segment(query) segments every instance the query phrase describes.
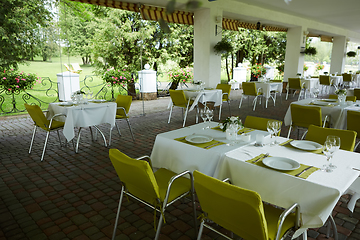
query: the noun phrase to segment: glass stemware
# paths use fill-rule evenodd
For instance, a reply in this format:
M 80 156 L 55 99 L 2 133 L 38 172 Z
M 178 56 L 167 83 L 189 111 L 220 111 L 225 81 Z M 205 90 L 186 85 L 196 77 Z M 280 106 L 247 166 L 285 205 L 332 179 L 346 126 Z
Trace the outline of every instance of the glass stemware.
M 213 110 L 207 107 L 206 110 L 206 114 L 208 121 L 208 127 L 206 128 L 210 128 L 210 125 L 213 118 L 214 114 Z
M 325 164 L 321 170 L 327 172 L 331 172 L 334 170 L 332 169 L 338 168 L 330 162 L 330 161 L 334 154 L 340 147 L 340 138 L 336 136 L 333 136 L 329 135 L 329 137 L 328 135 L 324 144 L 323 151 L 323 152 L 325 155 L 329 164 Z
M 203 120 L 204 124 L 206 125 L 206 121 L 208 120 L 208 117 L 206 113 L 207 111 L 207 107 L 203 107 L 205 108 L 200 109 L 200 115 Z M 204 130 L 208 128 L 208 126 L 203 127 L 202 130 Z
M 316 87 L 313 91 L 313 94 L 315 98 L 317 98 L 320 92 L 321 91 L 317 88 Z
M 277 137 L 282 125 L 280 121 L 273 121 L 272 126 L 273 133 L 274 137 L 274 145 L 277 145 L 278 144 L 277 140 L 276 136 Z
M 272 136 L 273 138 L 274 130 L 273 132 L 274 126 L 274 122 L 273 120 L 269 120 L 267 123 L 267 130 L 270 134 L 270 139 L 271 137 L 270 144 L 271 145 L 275 144 L 273 142 Z

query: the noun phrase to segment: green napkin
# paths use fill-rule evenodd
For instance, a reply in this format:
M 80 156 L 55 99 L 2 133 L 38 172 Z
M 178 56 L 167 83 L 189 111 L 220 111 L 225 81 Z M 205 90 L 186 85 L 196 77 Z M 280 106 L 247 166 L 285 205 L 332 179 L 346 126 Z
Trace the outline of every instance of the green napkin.
M 291 139 L 287 141 L 278 145 L 283 146 L 296 149 L 299 149 L 294 147 L 289 143 L 291 142 L 295 139 Z M 322 149 L 318 149 L 316 150 L 312 150 L 306 151 L 308 150 L 302 150 L 305 151 L 319 154 L 323 154 Z
M 177 138 L 173 139 L 184 143 L 185 143 L 202 148 L 207 149 L 225 144 L 226 144 L 226 143 L 219 141 L 215 140 L 209 141 L 211 142 L 197 144 L 188 142 L 189 141 L 186 141 L 185 137 L 179 137 L 181 138 Z
M 244 127 L 243 129 L 239 130 L 237 134 L 247 133 L 256 130 L 254 129 Z M 211 128 L 211 129 L 223 131 L 219 126 L 218 126 Z
M 265 154 L 260 154 L 254 158 L 246 161 L 246 162 L 257 165 L 258 166 L 278 171 L 294 176 L 301 178 L 306 179 L 314 172 L 320 169 L 320 168 L 315 167 L 302 164 L 300 164 L 300 166 L 298 169 L 285 171 L 278 170 L 271 168 L 268 167 L 262 163 L 262 160 L 264 159 L 257 160 L 260 158 L 264 157 Z M 302 173 L 300 172 L 308 168 L 310 168 L 309 169 Z M 298 174 L 299 174 L 299 176 L 295 176 Z

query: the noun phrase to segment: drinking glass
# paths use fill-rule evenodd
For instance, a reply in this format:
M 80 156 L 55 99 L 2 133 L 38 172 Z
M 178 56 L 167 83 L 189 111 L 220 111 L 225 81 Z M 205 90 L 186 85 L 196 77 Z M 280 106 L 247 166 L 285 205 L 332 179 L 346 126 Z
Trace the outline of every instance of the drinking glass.
M 278 143 L 276 139 L 281 128 L 281 124 L 282 125 L 280 121 L 273 121 L 273 126 L 272 124 L 273 129 L 271 130 L 273 130 L 274 138 L 274 144 L 277 145 Z
M 208 121 L 208 127 L 206 128 L 210 128 L 210 124 L 213 118 L 214 114 L 213 110 L 212 110 L 208 108 L 206 110 L 206 114 Z
M 206 126 L 206 122 L 208 119 L 206 112 L 207 111 L 207 107 L 200 109 L 200 115 L 203 120 L 203 121 Z M 203 127 L 202 130 L 204 130 L 208 128 L 209 127 Z
M 321 91 L 317 88 L 316 87 L 313 91 L 313 94 L 315 98 L 317 98 L 320 92 Z
M 341 137 L 329 135 L 326 140 L 327 141 L 331 142 L 333 147 L 333 151 L 332 156 L 336 153 L 335 152 L 339 150 L 340 148 L 341 141 L 340 138 Z M 333 169 L 338 168 L 330 162 L 329 165 L 330 168 Z
M 227 127 L 226 131 L 227 139 L 231 141 L 231 142 L 226 145 L 228 146 L 232 146 L 237 143 L 236 141 L 237 137 L 237 133 L 238 131 L 239 125 L 235 123 L 230 123 L 232 124 L 228 124 Z
M 273 129 L 274 129 L 273 125 L 274 127 L 274 122 L 273 120 L 269 120 L 267 123 L 267 130 L 270 134 L 271 138 L 270 143 L 270 145 L 273 145 L 273 140 L 272 138 L 274 133 Z
M 340 147 L 340 138 L 336 136 L 333 136 L 329 135 L 329 137 L 328 135 L 324 144 L 323 151 L 323 152 L 325 155 L 329 164 L 325 164 L 321 170 L 327 172 L 331 172 L 337 167 L 330 162 L 330 161 L 334 154 Z

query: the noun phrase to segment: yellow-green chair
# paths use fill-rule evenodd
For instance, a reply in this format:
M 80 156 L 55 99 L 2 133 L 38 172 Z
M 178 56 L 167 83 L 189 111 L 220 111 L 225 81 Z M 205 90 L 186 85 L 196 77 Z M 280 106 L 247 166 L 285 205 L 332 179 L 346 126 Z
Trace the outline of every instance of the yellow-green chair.
M 116 115 L 115 124 L 118 132 L 121 137 L 121 133 L 116 120 L 126 119 L 130 132 L 132 136 L 133 141 L 135 141 L 135 140 L 131 126 L 129 119 L 129 115 L 128 114 L 131 106 L 132 100 L 132 96 L 126 95 L 118 95 L 116 99 L 117 108 Z M 111 143 L 111 129 L 110 131 L 109 142 L 109 147 Z
M 323 89 L 326 90 L 327 95 L 330 91 L 331 85 L 332 85 L 330 76 L 326 75 L 320 75 L 319 79 L 320 87 L 321 85 Z M 324 90 L 323 92 L 325 92 Z
M 306 136 L 305 139 L 308 140 L 316 142 L 323 145 L 328 135 L 331 135 L 340 137 L 340 149 L 349 151 L 353 151 L 355 146 L 356 138 L 357 133 L 355 131 L 338 129 L 318 127 L 319 126 L 310 125 Z
M 350 87 L 352 80 L 352 75 L 347 73 L 343 73 L 342 75 L 343 79 L 343 85 L 346 86 Z
M 37 128 L 38 127 L 46 131 L 47 132 L 41 158 L 41 161 L 43 161 L 44 156 L 50 132 L 55 131 L 57 131 L 58 139 L 59 137 L 60 147 L 61 145 L 61 141 L 60 137 L 59 132 L 58 130 L 62 129 L 64 126 L 64 122 L 61 122 L 53 119 L 56 117 L 61 116 L 67 116 L 64 114 L 57 114 L 55 115 L 49 120 L 46 118 L 43 112 L 38 105 L 31 105 L 24 103 L 25 107 L 30 116 L 34 122 L 34 128 L 32 137 L 29 150 L 29 155 L 31 152 Z
M 308 129 L 310 125 L 314 125 L 316 126 L 323 127 L 327 124 L 328 116 L 325 116 L 325 118 L 323 122 L 322 119 L 321 107 L 309 106 L 304 106 L 296 104 L 292 104 L 290 105 L 291 111 L 291 115 L 292 121 L 289 129 L 287 138 L 288 137 L 289 139 L 292 128 L 298 128 L 298 140 L 299 138 L 299 130 L 300 128 L 304 128 Z M 307 131 L 305 131 L 305 132 L 301 138 L 302 140 L 305 135 Z
M 356 102 L 357 97 L 355 96 L 346 96 L 346 101 L 351 101 Z M 330 94 L 329 97 L 329 99 L 338 99 L 338 96 L 335 94 Z
M 267 131 L 267 122 L 270 120 L 274 120 L 272 119 L 265 118 L 253 116 L 248 115 L 246 118 L 244 123 L 244 127 L 256 129 L 260 130 Z M 278 136 L 280 136 L 281 128 L 279 132 L 278 131 Z M 279 121 L 281 124 L 282 126 L 282 121 Z
M 230 116 L 231 116 L 230 101 L 230 99 L 231 85 L 227 84 L 217 84 L 216 89 L 218 89 L 222 90 L 222 102 L 227 102 L 228 104 Z M 219 110 L 219 121 L 221 117 L 222 104 L 221 103 Z
M 182 109 L 182 115 L 185 108 L 185 115 L 183 118 L 183 128 L 185 125 L 187 116 L 189 108 L 193 102 L 193 100 L 189 99 L 187 100 L 186 98 L 183 90 L 172 90 L 170 89 L 169 91 L 172 102 L 172 103 L 169 115 L 168 123 L 170 123 L 172 113 L 173 109 L 174 106 L 183 108 Z
M 193 177 L 190 171 L 185 171 L 179 174 L 177 174 L 169 170 L 162 168 L 159 169 L 154 173 L 151 166 L 151 161 L 149 157 L 144 157 L 137 159 L 130 158 L 116 149 L 109 149 L 109 155 L 110 159 L 122 184 L 119 202 L 112 239 L 115 239 L 123 195 L 125 194 L 137 200 L 160 213 L 160 216 L 156 232 L 155 239 L 158 239 L 160 234 L 162 223 L 164 220 L 164 213 L 167 207 L 179 199 L 190 194 L 192 198 L 194 221 L 194 225 L 196 229 L 196 215 L 195 200 L 193 182 Z M 184 177 L 187 174 L 189 178 Z
M 300 100 L 301 96 L 301 92 L 304 91 L 304 98 L 306 97 L 305 88 L 305 83 L 301 84 L 301 82 L 300 78 L 288 78 L 288 83 L 287 87 L 286 100 L 288 99 L 288 95 L 290 90 L 294 90 L 294 92 L 293 96 L 295 96 L 297 90 L 298 92 L 299 90 L 299 95 L 298 100 Z
M 360 99 L 360 89 L 359 88 L 355 88 L 354 91 L 354 97 L 355 95 L 357 99 Z
M 262 96 L 263 92 L 262 94 L 261 88 L 257 89 L 256 88 L 256 84 L 253 82 L 243 82 L 242 84 L 242 88 L 243 90 L 239 106 L 240 109 L 241 107 L 244 96 L 245 98 L 248 97 L 253 96 L 255 97 L 253 101 L 253 111 L 255 111 L 256 106 L 258 97 L 263 97 Z M 260 99 L 260 105 L 261 103 L 261 98 Z
M 347 111 L 347 130 L 351 130 L 356 132 L 358 137 L 360 137 L 360 112 L 358 111 L 354 111 L 351 110 Z M 360 143 L 360 141 L 355 145 L 354 150 L 354 151 L 356 150 Z
M 230 240 L 230 238 L 216 230 L 207 224 L 207 220 L 212 221 L 224 228 L 234 233 L 243 239 L 252 240 L 277 240 L 289 234 L 291 229 L 294 231 L 299 228 L 300 220 L 300 208 L 299 204 L 295 203 L 287 209 L 283 210 L 272 205 L 263 203 L 259 194 L 253 191 L 241 188 L 208 176 L 197 171 L 194 171 L 194 185 L 202 211 L 205 213 L 201 220 L 200 228 L 197 239 L 200 240 L 203 229 L 205 227 Z

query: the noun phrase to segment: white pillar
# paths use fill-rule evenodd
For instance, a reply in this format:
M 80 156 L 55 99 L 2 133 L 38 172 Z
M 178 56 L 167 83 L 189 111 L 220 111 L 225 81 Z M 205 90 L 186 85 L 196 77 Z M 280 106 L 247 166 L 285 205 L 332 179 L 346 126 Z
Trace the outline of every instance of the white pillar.
M 336 73 L 334 72 L 343 73 L 344 71 L 345 65 L 346 49 L 347 45 L 346 38 L 345 36 L 335 36 L 337 37 L 333 37 L 333 42 L 331 58 L 330 71 L 330 73 Z
M 288 29 L 287 36 L 286 50 L 285 57 L 284 79 L 287 83 L 288 78 L 296 77 L 297 72 L 298 73 L 303 73 L 304 58 L 304 54 L 300 53 L 301 49 L 301 47 L 305 47 L 306 38 L 304 38 L 304 28 L 302 27 L 294 27 L 296 28 L 292 28 Z
M 218 16 L 222 19 L 222 10 L 216 8 L 214 9 L 203 9 L 195 11 L 194 16 L 194 80 L 201 80 L 206 83 L 205 87 L 214 87 L 220 82 L 221 78 L 221 55 L 216 55 L 213 49 L 214 45 L 221 40 L 221 31 L 222 23 L 215 23 Z M 220 27 L 218 29 L 219 33 L 215 37 L 216 24 Z

